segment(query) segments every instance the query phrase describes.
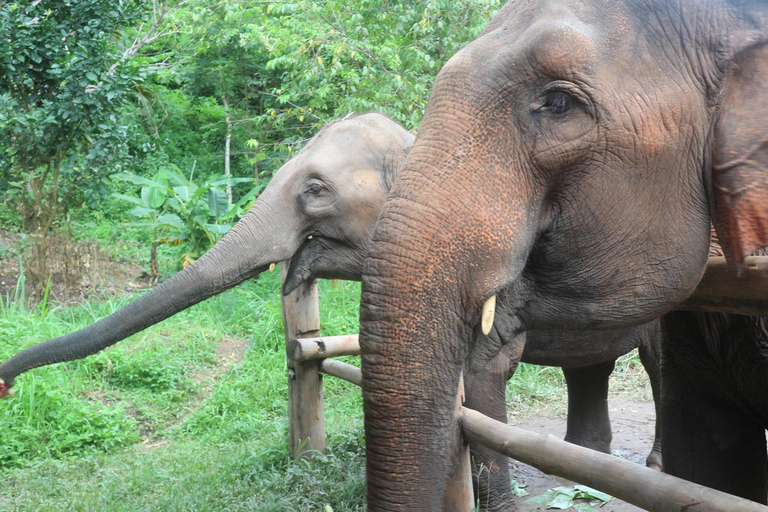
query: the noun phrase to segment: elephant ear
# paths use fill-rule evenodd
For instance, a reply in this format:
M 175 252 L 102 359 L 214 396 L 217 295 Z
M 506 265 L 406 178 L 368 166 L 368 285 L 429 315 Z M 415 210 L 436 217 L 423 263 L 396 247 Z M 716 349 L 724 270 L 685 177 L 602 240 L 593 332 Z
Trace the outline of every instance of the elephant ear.
M 766 123 L 768 117 L 768 45 L 762 44 L 745 49 L 734 57 L 730 64 L 729 77 L 721 106 L 720 116 L 715 127 L 712 175 L 713 196 L 713 223 L 726 257 L 732 267 L 739 265 L 745 257 L 758 248 L 768 245 L 768 129 Z

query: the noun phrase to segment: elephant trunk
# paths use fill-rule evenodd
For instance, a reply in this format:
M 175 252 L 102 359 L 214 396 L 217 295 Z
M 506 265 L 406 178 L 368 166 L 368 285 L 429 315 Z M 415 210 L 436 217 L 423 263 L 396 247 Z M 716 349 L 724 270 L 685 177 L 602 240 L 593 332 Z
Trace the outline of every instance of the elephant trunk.
M 441 510 L 446 478 L 458 457 L 461 436 L 455 409 L 459 381 L 471 343 L 480 331 L 481 311 L 486 300 L 521 274 L 533 241 L 538 212 L 533 196 L 521 183 L 520 196 L 499 201 L 486 187 L 463 195 L 451 178 L 440 182 L 425 180 L 422 166 L 446 154 L 441 140 L 430 141 L 428 131 L 420 146 L 414 148 L 377 223 L 362 282 L 361 337 L 364 406 L 365 412 L 368 488 L 368 505 L 370 510 Z M 443 160 L 444 177 L 462 171 L 451 166 L 452 159 Z M 508 179 L 509 169 L 497 175 Z
M 0 397 L 8 395 L 17 375 L 35 367 L 79 359 L 98 352 L 197 303 L 258 275 L 273 263 L 290 258 L 299 243 L 285 236 L 293 231 L 289 215 L 278 215 L 273 207 L 279 200 L 279 195 L 268 189 L 240 222 L 209 251 L 193 264 L 138 299 L 109 316 L 79 331 L 32 346 L 0 364 Z

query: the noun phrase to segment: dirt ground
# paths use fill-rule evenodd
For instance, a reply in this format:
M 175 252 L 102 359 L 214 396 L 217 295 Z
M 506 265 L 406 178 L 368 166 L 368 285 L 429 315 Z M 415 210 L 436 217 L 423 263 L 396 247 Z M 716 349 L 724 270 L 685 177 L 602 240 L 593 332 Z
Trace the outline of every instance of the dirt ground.
M 141 268 L 131 262 L 112 258 L 92 242 L 77 242 L 61 233 L 49 236 L 49 249 L 46 253 L 51 274 L 48 300 L 60 303 L 76 302 L 84 300 L 95 294 L 103 296 L 121 294 L 150 287 L 148 276 L 144 275 Z M 19 278 L 21 243 L 21 236 L 0 229 L 0 300 L 12 297 Z M 29 240 L 23 259 L 28 268 L 35 255 Z M 36 296 L 34 289 L 27 283 L 27 299 L 32 304 L 39 302 L 40 298 Z
M 614 455 L 643 465 L 653 443 L 655 423 L 654 403 L 650 402 L 633 402 L 622 399 L 609 400 L 609 408 L 613 434 L 612 451 Z M 546 507 L 526 504 L 525 500 L 532 496 L 541 494 L 554 487 L 561 486 L 573 487 L 574 483 L 562 478 L 546 475 L 532 467 L 518 462 L 512 462 L 512 472 L 519 484 L 524 485 L 531 496 L 519 499 L 518 508 L 521 512 L 549 510 Z M 510 422 L 521 428 L 540 433 L 551 434 L 563 439 L 566 429 L 566 418 L 537 417 L 521 418 L 518 422 L 511 418 Z M 615 498 L 597 510 L 605 512 L 631 512 L 643 510 Z

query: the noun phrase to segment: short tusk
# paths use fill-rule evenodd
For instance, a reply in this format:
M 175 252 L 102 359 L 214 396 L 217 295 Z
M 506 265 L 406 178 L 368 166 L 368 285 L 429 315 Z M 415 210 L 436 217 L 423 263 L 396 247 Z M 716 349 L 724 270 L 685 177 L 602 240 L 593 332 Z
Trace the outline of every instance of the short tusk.
M 483 335 L 488 335 L 492 329 L 495 315 L 496 303 L 496 294 L 487 299 L 483 305 L 482 311 L 481 322 L 481 326 Z
M 272 272 L 275 268 L 276 264 L 275 263 L 271 263 L 269 266 L 269 271 Z

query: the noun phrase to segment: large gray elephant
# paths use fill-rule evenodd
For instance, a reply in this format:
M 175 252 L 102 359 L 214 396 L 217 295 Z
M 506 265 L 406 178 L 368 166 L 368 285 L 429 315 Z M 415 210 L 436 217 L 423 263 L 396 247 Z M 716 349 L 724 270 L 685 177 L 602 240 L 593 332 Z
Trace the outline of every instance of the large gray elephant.
M 459 453 L 460 437 L 455 402 L 461 374 L 480 363 L 469 356 L 494 357 L 476 347 L 484 305 L 497 295 L 497 325 L 506 341 L 527 330 L 580 330 L 620 328 L 643 323 L 667 313 L 692 293 L 705 270 L 713 222 L 730 263 L 736 268 L 745 255 L 768 242 L 768 133 L 763 126 L 768 106 L 768 2 L 748 0 L 617 0 L 514 0 L 505 5 L 483 33 L 451 59 L 437 76 L 418 137 L 377 222 L 362 280 L 361 337 L 369 509 L 374 510 L 441 510 L 449 473 Z M 749 469 L 729 463 L 739 479 Z M 766 397 L 765 389 L 741 391 Z
M 290 258 L 290 268 L 283 292 L 289 293 L 302 281 L 319 277 L 360 280 L 367 244 L 380 208 L 415 137 L 387 117 L 377 114 L 368 114 L 330 123 L 293 159 L 280 169 L 265 192 L 235 230 L 235 243 L 228 236 L 199 262 L 120 311 L 81 331 L 33 347 L 0 365 L 0 375 L 5 383 L 0 392 L 12 387 L 16 374 L 37 366 L 82 357 L 95 352 L 198 301 L 203 300 L 267 268 L 271 262 Z M 507 416 L 504 385 L 521 361 L 564 368 L 569 398 L 567 441 L 609 453 L 612 436 L 607 406 L 608 379 L 617 358 L 638 347 L 657 402 L 659 389 L 659 322 L 618 330 L 592 333 L 531 331 L 511 340 L 503 338 L 508 329 L 497 328 L 505 321 L 500 317 L 488 336 L 480 334 L 474 361 L 481 363 L 467 371 L 467 405 L 504 422 Z M 494 452 L 472 445 L 473 458 L 481 475 L 477 496 L 484 508 L 495 510 L 508 506 L 511 498 L 508 459 Z M 661 467 L 659 435 L 647 460 L 650 466 Z M 281 231 L 265 227 L 273 219 L 279 219 Z M 209 266 L 224 264 L 228 267 L 218 273 Z M 196 283 L 199 275 L 213 276 Z M 484 353 L 494 354 L 490 364 Z

